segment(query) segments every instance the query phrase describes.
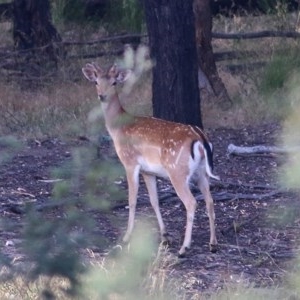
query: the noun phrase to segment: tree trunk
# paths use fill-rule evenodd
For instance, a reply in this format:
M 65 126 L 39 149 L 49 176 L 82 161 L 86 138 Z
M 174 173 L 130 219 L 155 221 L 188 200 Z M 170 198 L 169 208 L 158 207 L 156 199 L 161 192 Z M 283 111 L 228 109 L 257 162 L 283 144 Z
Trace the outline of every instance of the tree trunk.
M 192 0 L 143 0 L 144 4 L 146 20 L 148 31 L 151 57 L 154 61 L 152 90 L 153 88 L 153 116 L 173 121 L 194 125 L 202 127 L 202 123 L 200 109 L 200 100 L 197 75 L 197 55 L 195 35 L 195 26 L 192 3 Z
M 201 74 L 203 76 L 205 75 L 209 82 L 214 94 L 224 107 L 231 105 L 231 100 L 223 83 L 218 74 L 217 68 L 215 62 L 211 43 L 212 37 L 212 17 L 210 4 L 210 0 L 194 0 L 193 6 L 194 6 L 195 21 L 196 27 L 196 36 L 198 59 L 198 63 L 201 70 L 199 74 L 199 82 L 205 82 L 205 78 L 201 78 Z M 210 92 L 209 87 L 203 86 L 205 88 Z M 200 83 L 200 88 L 202 87 Z
M 60 47 L 57 43 L 61 42 L 61 39 L 54 26 L 52 25 L 51 20 L 50 5 L 49 0 L 14 0 L 13 5 L 13 21 L 14 25 L 13 30 L 14 45 L 17 50 L 31 50 L 31 55 L 37 57 L 43 56 L 51 60 L 56 62 L 60 53 Z

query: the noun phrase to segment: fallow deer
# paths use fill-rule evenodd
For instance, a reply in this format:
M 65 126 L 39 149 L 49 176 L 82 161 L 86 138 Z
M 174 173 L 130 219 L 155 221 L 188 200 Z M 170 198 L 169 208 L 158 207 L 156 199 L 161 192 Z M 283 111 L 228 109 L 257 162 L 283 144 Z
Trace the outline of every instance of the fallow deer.
M 187 220 L 184 240 L 178 255 L 183 256 L 191 244 L 192 229 L 196 207 L 196 201 L 189 188 L 189 183 L 191 179 L 195 180 L 205 199 L 210 229 L 210 251 L 215 252 L 217 248 L 217 242 L 214 223 L 215 217 L 213 200 L 210 192 L 209 177 L 220 179 L 212 173 L 212 147 L 204 133 L 198 127 L 181 124 L 151 117 L 144 117 L 134 116 L 126 112 L 120 103 L 115 84 L 125 82 L 132 73 L 128 70 L 119 70 L 115 64 L 106 72 L 96 64 L 92 63 L 82 68 L 83 73 L 88 80 L 96 84 L 97 93 L 102 107 L 106 127 L 113 141 L 117 154 L 125 169 L 128 183 L 129 203 L 129 217 L 127 230 L 122 242 L 128 242 L 133 231 L 139 183 L 139 173 L 143 176 L 148 191 L 151 204 L 157 217 L 161 235 L 163 241 L 167 241 L 167 232 L 160 211 L 156 183 L 156 176 L 169 178 L 178 196 L 186 207 Z

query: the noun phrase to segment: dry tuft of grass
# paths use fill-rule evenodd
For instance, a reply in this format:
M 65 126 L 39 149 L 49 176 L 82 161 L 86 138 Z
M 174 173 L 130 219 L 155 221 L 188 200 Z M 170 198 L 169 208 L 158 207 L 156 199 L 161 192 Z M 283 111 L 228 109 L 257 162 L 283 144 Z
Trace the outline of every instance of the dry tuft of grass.
M 4 300 L 10 300 L 12 299 L 17 300 L 50 299 L 55 299 L 50 297 L 54 294 L 56 295 L 57 299 L 71 299 L 64 291 L 70 288 L 70 284 L 65 278 L 40 276 L 39 278 L 33 281 L 28 280 L 27 276 L 18 275 L 11 279 L 0 283 L 0 298 Z
M 67 82 L 64 83 L 58 83 L 54 86 L 45 87 L 39 90 L 25 91 L 13 84 L 6 84 L 0 83 L 0 132 L 3 134 L 13 134 L 27 137 L 56 136 L 84 133 L 87 129 L 87 115 L 89 111 L 94 104 L 95 95 L 92 95 L 90 88 L 82 84 Z

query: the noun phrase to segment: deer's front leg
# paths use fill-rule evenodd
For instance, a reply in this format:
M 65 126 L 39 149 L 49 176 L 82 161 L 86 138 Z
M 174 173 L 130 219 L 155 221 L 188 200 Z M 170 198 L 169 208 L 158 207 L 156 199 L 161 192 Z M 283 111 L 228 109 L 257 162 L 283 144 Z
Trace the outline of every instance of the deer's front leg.
M 123 239 L 123 242 L 127 243 L 129 240 L 134 227 L 135 212 L 136 210 L 137 196 L 139 185 L 139 174 L 140 168 L 139 166 L 135 166 L 134 168 L 130 167 L 129 169 L 125 167 L 128 185 L 128 192 L 129 210 L 129 214 L 128 225 L 126 233 Z
M 162 242 L 164 243 L 168 243 L 169 242 L 162 217 L 159 206 L 159 202 L 158 198 L 156 181 L 156 177 L 153 175 L 142 173 L 148 192 L 150 201 L 153 208 L 155 212 L 158 222 L 160 230 Z

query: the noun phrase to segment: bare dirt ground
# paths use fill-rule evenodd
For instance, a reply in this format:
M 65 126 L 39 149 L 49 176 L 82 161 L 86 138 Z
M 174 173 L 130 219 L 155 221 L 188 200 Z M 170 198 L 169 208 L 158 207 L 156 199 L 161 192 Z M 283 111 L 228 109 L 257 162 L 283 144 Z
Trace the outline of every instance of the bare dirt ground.
M 225 284 L 236 283 L 251 284 L 255 286 L 277 286 L 284 282 L 292 269 L 294 259 L 299 251 L 300 208 L 297 196 L 290 192 L 279 189 L 277 176 L 284 157 L 272 155 L 233 156 L 227 157 L 226 150 L 229 143 L 240 145 L 274 145 L 281 128 L 276 124 L 269 124 L 258 127 L 235 130 L 222 128 L 207 131 L 215 147 L 215 173 L 221 176 L 221 182 L 212 182 L 212 193 L 215 200 L 217 237 L 220 245 L 217 253 L 213 254 L 209 252 L 208 245 L 209 238 L 208 221 L 205 211 L 205 206 L 199 193 L 194 192 L 199 203 L 194 226 L 192 247 L 187 256 L 172 267 L 172 276 L 180 277 L 184 283 L 183 288 L 190 292 L 219 289 Z M 53 167 L 58 166 L 71 159 L 70 148 L 88 141 L 77 141 L 70 144 L 54 139 L 36 142 L 28 141 L 21 150 L 14 154 L 13 159 L 1 165 L 0 170 L 0 213 L 2 222 L 15 222 L 21 226 L 17 227 L 22 230 L 23 211 L 18 208 L 25 201 L 34 200 L 34 205 L 43 205 L 51 201 L 53 183 L 44 181 L 51 178 L 50 172 Z M 185 226 L 185 210 L 167 182 L 159 181 L 162 214 L 173 241 L 169 249 L 174 254 L 179 250 Z M 111 224 L 107 213 L 105 215 L 100 212 L 92 213 L 98 225 L 97 231 L 106 236 L 109 243 L 108 247 L 97 250 L 100 256 L 107 252 L 108 248 L 118 241 L 126 227 L 128 211 L 125 206 L 119 205 L 109 213 L 119 219 L 119 223 Z M 15 256 L 19 230 L 10 231 L 0 229 L 0 241 L 4 252 Z M 143 184 L 140 188 L 137 217 L 155 220 L 154 213 L 147 198 Z M 52 217 L 60 213 L 59 208 L 54 211 Z M 153 232 L 159 231 L 154 221 Z M 106 152 L 105 145 L 101 150 Z

